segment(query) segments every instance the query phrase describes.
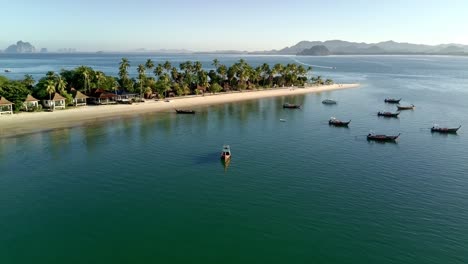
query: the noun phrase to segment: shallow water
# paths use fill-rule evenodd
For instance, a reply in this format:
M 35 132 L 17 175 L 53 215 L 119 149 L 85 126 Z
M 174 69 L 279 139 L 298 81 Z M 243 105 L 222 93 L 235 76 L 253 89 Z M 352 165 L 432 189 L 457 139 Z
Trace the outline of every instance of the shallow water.
M 337 67 L 333 69 L 317 68 L 317 74 L 343 82 L 362 82 L 362 88 L 293 97 L 273 98 L 199 108 L 195 116 L 158 113 L 106 121 L 86 126 L 0 140 L 0 263 L 241 263 L 468 263 L 468 183 L 467 174 L 468 140 L 465 130 L 468 126 L 468 58 L 411 56 L 338 56 L 334 57 L 296 57 L 301 63 Z M 18 67 L 45 63 L 59 69 L 67 61 L 105 68 L 104 59 L 73 55 L 74 59 L 52 57 L 46 61 L 11 59 Z M 398 119 L 377 118 L 378 110 L 394 110 L 396 106 L 383 103 L 384 97 L 402 97 L 404 102 L 416 104 L 416 110 L 403 112 Z M 370 131 L 391 134 L 403 133 L 397 145 L 366 142 L 365 135 Z M 434 122 L 444 125 L 463 126 L 458 135 L 431 134 L 428 129 Z M 246 56 L 246 61 L 253 63 L 294 62 L 290 57 Z M 226 170 L 220 162 L 219 153 L 223 144 L 230 144 L 234 157 Z M 352 121 L 349 128 L 328 127 L 327 121 L 331 116 Z M 281 105 L 286 102 L 303 104 L 303 110 L 284 110 Z M 339 104 L 330 106 L 321 104 L 324 98 L 336 99 Z M 213 56 L 199 55 L 199 59 L 208 67 Z M 239 58 L 225 55 L 220 61 L 227 64 Z M 118 63 L 119 57 L 106 58 L 112 66 Z M 128 57 L 135 62 L 146 57 Z

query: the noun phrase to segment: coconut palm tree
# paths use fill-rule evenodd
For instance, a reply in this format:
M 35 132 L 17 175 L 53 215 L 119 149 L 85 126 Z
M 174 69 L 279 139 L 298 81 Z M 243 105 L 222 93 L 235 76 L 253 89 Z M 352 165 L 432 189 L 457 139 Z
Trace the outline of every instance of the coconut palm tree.
M 212 65 L 217 69 L 218 69 L 218 68 L 220 64 L 219 65 L 219 61 L 216 57 L 213 61 Z
M 33 86 L 35 82 L 35 81 L 32 76 L 33 75 L 27 74 L 25 75 L 24 76 L 23 83 L 29 88 L 27 89 L 31 89 Z
M 60 94 L 64 94 L 66 91 L 67 82 L 59 75 L 60 76 L 57 76 L 56 84 L 57 90 L 58 90 Z
M 176 67 L 173 67 L 171 70 L 171 77 L 174 83 L 175 82 L 179 82 L 179 73 Z
M 146 69 L 151 70 L 153 69 L 155 65 L 154 66 L 154 62 L 150 59 L 147 59 L 146 63 L 145 64 Z
M 194 65 L 193 71 L 196 73 L 202 70 L 202 66 L 203 67 L 201 62 L 200 61 L 196 61 Z
M 48 81 L 47 79 L 46 86 L 46 91 L 49 95 L 49 101 L 51 101 L 51 95 L 56 92 L 56 86 L 54 81 L 50 79 Z M 53 104 L 54 106 L 54 110 L 55 108 L 55 104 Z
M 227 68 L 225 65 L 219 65 L 218 69 L 217 67 L 217 72 L 221 77 L 223 81 L 226 80 Z
M 169 61 L 165 61 L 165 63 L 163 65 L 164 71 L 165 69 L 167 73 L 171 70 L 172 66 L 170 62 Z
M 160 78 L 162 75 L 164 71 L 164 69 L 162 65 L 160 64 L 158 64 L 155 68 L 153 72 L 154 73 L 156 77 Z
M 127 79 L 128 77 L 128 68 L 130 67 L 130 63 L 128 59 L 126 58 L 122 58 L 120 63 L 119 66 L 119 77 L 122 79 Z
M 132 89 L 133 91 L 133 81 L 129 78 L 128 71 L 130 64 L 129 60 L 126 58 L 122 58 L 120 63 L 119 66 L 119 71 L 120 83 L 121 87 L 125 90 L 129 90 Z
M 98 86 L 95 88 L 101 88 L 101 81 L 105 79 L 105 76 L 103 72 L 99 71 L 98 71 L 96 72 L 95 73 L 96 84 Z
M 146 78 L 146 70 L 145 65 L 141 64 L 139 64 L 137 69 L 138 73 L 138 78 L 140 86 L 140 98 L 142 98 L 143 90 L 143 84 Z
M 89 74 L 87 70 L 85 68 L 82 73 L 84 80 L 84 91 L 88 92 L 89 84 Z

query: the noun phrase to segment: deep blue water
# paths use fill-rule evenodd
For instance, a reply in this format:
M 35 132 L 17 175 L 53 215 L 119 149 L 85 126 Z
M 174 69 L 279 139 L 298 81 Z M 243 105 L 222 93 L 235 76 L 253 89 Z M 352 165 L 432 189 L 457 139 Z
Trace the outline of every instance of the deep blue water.
M 341 82 L 361 82 L 361 88 L 292 97 L 272 98 L 199 108 L 196 116 L 178 116 L 172 113 L 155 113 L 94 123 L 84 126 L 0 140 L 0 263 L 240 263 L 468 263 L 468 138 L 465 131 L 468 127 L 468 58 L 436 56 L 362 56 L 304 57 L 244 56 L 249 63 L 302 63 L 335 68 L 315 68 L 314 73 Z M 0 55 L 0 66 L 12 69 L 18 76 L 86 64 L 111 74 L 115 73 L 121 55 L 39 55 L 10 58 Z M 398 119 L 377 118 L 376 111 L 396 109 L 382 101 L 386 97 L 402 97 L 404 103 L 417 105 L 415 111 L 404 111 Z M 379 133 L 402 134 L 397 144 L 368 143 L 364 136 L 371 130 Z M 214 55 L 175 55 L 152 58 L 158 62 L 168 59 L 178 63 L 189 59 L 200 60 L 208 68 Z M 450 126 L 463 125 L 458 135 L 431 134 L 428 129 L 434 123 Z M 230 144 L 233 152 L 232 163 L 225 170 L 218 156 L 223 144 Z M 352 121 L 349 129 L 330 127 L 326 122 L 331 116 Z M 303 110 L 283 110 L 281 106 L 285 101 L 303 104 Z M 148 56 L 127 55 L 133 65 L 144 62 Z M 217 55 L 222 63 L 230 64 L 240 57 Z M 325 98 L 337 99 L 338 104 L 330 107 L 320 103 Z

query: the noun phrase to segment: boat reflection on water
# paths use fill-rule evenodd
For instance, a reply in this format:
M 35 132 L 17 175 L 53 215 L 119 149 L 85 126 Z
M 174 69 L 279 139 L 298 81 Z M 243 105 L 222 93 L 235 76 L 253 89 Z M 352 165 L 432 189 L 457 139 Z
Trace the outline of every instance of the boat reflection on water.
M 224 161 L 226 160 L 221 160 L 221 163 L 224 169 L 224 172 L 227 172 L 227 170 L 230 165 L 231 159 L 227 159 L 229 160 Z

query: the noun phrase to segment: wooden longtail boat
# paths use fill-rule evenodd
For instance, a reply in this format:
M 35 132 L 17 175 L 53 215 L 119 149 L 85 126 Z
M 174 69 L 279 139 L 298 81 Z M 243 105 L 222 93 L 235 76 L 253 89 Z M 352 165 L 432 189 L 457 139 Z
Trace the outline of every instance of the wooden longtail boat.
M 377 116 L 378 114 L 378 116 L 389 117 L 396 117 L 394 118 L 399 117 L 397 116 L 401 113 L 399 112 L 394 112 L 396 113 L 388 112 L 378 112 Z
M 221 159 L 226 162 L 226 161 L 230 160 L 231 156 L 231 152 L 230 147 L 229 145 L 224 145 L 221 153 Z
M 369 133 L 367 136 L 367 140 L 372 141 L 388 142 L 392 142 L 398 139 L 400 135 L 401 134 L 395 135 L 397 136 L 380 135 L 372 133 Z
M 283 104 L 283 108 L 296 109 L 300 109 L 301 107 L 301 105 L 292 104 L 288 103 L 284 103 L 286 104 Z
M 403 99 L 399 98 L 401 99 L 387 98 L 384 100 L 386 103 L 390 103 L 397 104 Z
M 402 106 L 401 105 L 397 105 L 397 109 L 400 110 L 413 110 L 415 107 L 413 104 L 412 105 Z
M 337 101 L 329 99 L 326 99 L 321 102 L 324 104 L 337 104 Z
M 343 127 L 347 127 L 351 121 L 350 119 L 348 122 L 341 121 L 333 117 L 331 117 L 329 121 L 329 125 Z
M 457 131 L 461 128 L 461 124 L 458 128 L 449 128 L 439 127 L 438 125 L 434 125 L 431 129 L 431 132 L 446 133 L 453 133 L 451 134 L 457 133 Z
M 175 109 L 176 113 L 179 114 L 195 114 L 195 111 L 193 110 L 185 110 Z

